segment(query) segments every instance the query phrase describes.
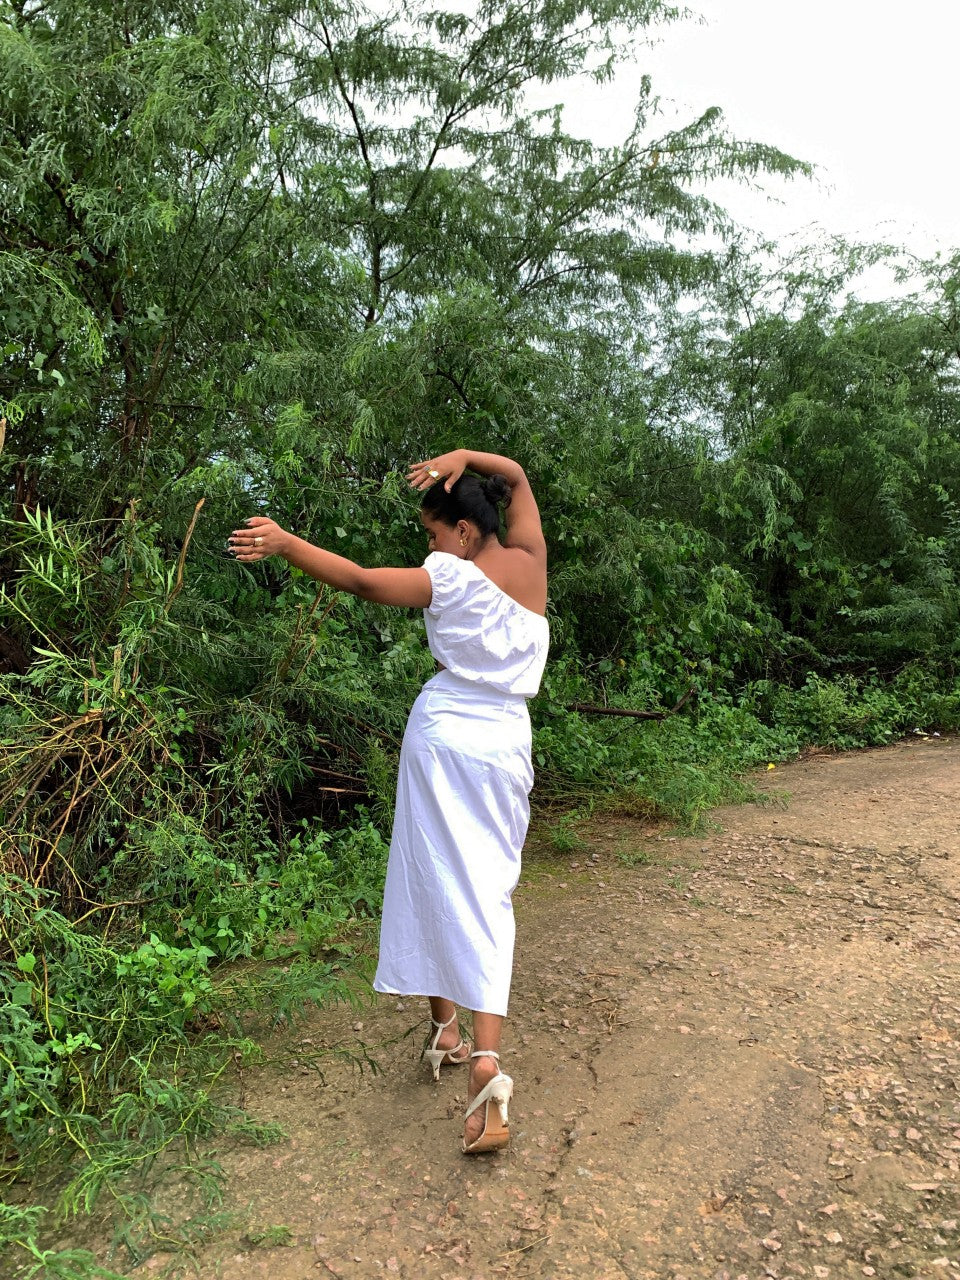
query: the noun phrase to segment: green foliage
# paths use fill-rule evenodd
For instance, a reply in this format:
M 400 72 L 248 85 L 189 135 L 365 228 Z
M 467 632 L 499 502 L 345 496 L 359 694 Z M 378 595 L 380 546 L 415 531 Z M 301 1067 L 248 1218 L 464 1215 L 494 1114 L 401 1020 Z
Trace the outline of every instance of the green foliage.
M 348 996 L 339 965 L 296 957 L 286 967 L 215 980 L 208 969 L 212 949 L 167 945 L 154 934 L 130 950 L 74 925 L 49 904 L 52 896 L 8 875 L 3 882 L 2 950 L 0 954 L 0 1060 L 4 1067 L 0 1109 L 9 1174 L 48 1178 L 65 1164 L 73 1168 L 58 1194 L 63 1213 L 90 1212 L 107 1187 L 118 1210 L 117 1239 L 133 1259 L 145 1258 L 161 1239 L 173 1246 L 204 1225 L 219 1197 L 220 1173 L 203 1158 L 199 1144 L 224 1127 L 257 1142 L 270 1139 L 235 1107 L 217 1099 L 217 1083 L 226 1070 L 255 1061 L 259 1051 L 243 1032 L 252 1008 L 286 1018 L 297 1015 L 308 1001 L 332 1000 Z M 149 1199 L 153 1184 L 168 1166 L 193 1182 L 202 1200 L 195 1216 L 176 1226 L 158 1219 Z M 39 1210 L 32 1217 L 10 1218 L 12 1239 L 38 1259 L 44 1252 L 36 1242 Z M 76 1276 L 113 1274 L 82 1268 L 88 1255 L 67 1253 L 50 1257 L 51 1276 L 55 1265 L 77 1265 Z
M 849 674 L 829 680 L 811 672 L 800 689 L 789 691 L 779 686 L 763 691 L 758 701 L 768 704 L 766 711 L 784 734 L 794 734 L 799 743 L 813 743 L 844 748 L 881 745 L 910 733 L 956 732 L 960 727 L 960 689 L 956 686 L 944 688 L 939 673 L 919 664 L 904 669 L 891 681 L 879 680 L 875 673 L 859 679 Z
M 575 809 L 559 816 L 555 822 L 548 828 L 547 835 L 553 851 L 559 854 L 574 854 L 586 848 L 585 842 L 576 829 L 576 823 L 582 816 Z
M 744 771 L 796 757 L 804 748 L 816 745 L 844 749 L 885 744 L 909 735 L 960 731 L 960 682 L 920 661 L 901 669 L 890 679 L 873 670 L 860 677 L 847 672 L 833 678 L 810 671 L 799 688 L 764 679 L 744 683 L 738 690 L 701 695 L 691 709 L 657 723 L 568 714 L 559 703 L 540 705 L 541 726 L 534 731 L 534 749 L 540 761 L 540 791 L 554 789 L 558 795 L 580 797 L 605 791 L 633 802 L 640 796 L 648 808 L 695 830 L 714 806 L 758 798 L 754 789 L 739 777 Z M 552 692 L 576 702 L 597 690 L 592 681 L 568 678 L 561 684 L 556 669 L 546 684 Z M 627 675 L 616 689 L 606 688 L 620 703 L 634 702 Z M 567 831 L 562 818 L 550 833 L 555 846 L 563 853 Z
M 247 1233 L 246 1238 L 250 1244 L 256 1247 L 271 1248 L 287 1246 L 293 1244 L 293 1234 L 290 1227 L 280 1224 L 275 1224 Z
M 616 860 L 623 865 L 629 867 L 657 865 L 659 860 L 650 850 L 631 847 L 620 847 L 615 853 Z
M 16 1249 L 22 1265 L 18 1273 L 24 1280 L 122 1280 L 120 1273 L 99 1266 L 94 1256 L 87 1250 L 79 1249 L 56 1250 L 43 1248 L 37 1241 L 43 1212 L 41 1208 L 35 1206 L 26 1208 L 0 1203 L 0 1253 L 9 1245 Z
M 746 575 L 782 628 L 808 647 L 813 667 L 828 661 L 892 667 L 921 655 L 956 656 L 959 551 L 954 505 L 960 474 L 960 414 L 955 283 L 960 260 L 911 266 L 922 294 L 893 304 L 863 303 L 845 293 L 860 266 L 879 256 L 835 246 L 827 256 L 804 255 L 771 271 L 734 253 L 720 285 L 699 316 L 678 321 L 667 347 L 661 395 L 668 402 L 683 396 L 685 412 L 714 421 L 718 435 L 712 465 L 702 468 L 701 518 Z

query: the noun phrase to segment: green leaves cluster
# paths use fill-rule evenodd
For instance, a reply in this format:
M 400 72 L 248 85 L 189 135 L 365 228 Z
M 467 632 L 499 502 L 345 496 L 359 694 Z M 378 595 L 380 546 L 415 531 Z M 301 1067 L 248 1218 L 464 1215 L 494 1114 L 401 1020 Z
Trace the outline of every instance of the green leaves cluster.
M 960 412 L 955 291 L 960 259 L 909 266 L 916 292 L 891 303 L 865 303 L 846 293 L 861 266 L 883 251 L 835 251 L 762 269 L 733 257 L 716 307 L 675 332 L 667 381 L 685 397 L 688 413 L 713 422 L 715 460 L 701 507 L 706 524 L 745 568 L 784 630 L 811 646 L 819 665 L 891 668 L 920 656 L 952 662 L 956 655 L 958 548 L 955 504 L 960 484 Z

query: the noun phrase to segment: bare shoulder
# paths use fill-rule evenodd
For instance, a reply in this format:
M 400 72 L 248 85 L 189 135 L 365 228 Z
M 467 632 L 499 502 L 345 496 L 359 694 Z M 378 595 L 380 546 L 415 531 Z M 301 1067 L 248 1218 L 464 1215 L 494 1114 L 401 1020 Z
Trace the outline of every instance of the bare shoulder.
M 492 555 L 478 557 L 477 565 L 502 591 L 527 609 L 545 615 L 547 598 L 546 547 L 541 554 L 523 547 L 500 545 Z

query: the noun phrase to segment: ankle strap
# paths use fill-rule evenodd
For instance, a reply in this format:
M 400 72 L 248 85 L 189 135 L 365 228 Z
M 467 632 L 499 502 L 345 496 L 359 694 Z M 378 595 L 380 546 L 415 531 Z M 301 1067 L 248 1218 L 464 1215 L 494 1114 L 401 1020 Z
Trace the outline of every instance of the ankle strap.
M 447 1022 L 439 1022 L 431 1017 L 431 1024 L 439 1028 L 444 1029 L 452 1024 L 457 1018 L 456 1010 Z
M 500 1056 L 497 1052 L 481 1050 L 478 1050 L 471 1053 L 469 1057 L 473 1058 L 488 1057 L 492 1058 L 498 1062 L 500 1061 Z

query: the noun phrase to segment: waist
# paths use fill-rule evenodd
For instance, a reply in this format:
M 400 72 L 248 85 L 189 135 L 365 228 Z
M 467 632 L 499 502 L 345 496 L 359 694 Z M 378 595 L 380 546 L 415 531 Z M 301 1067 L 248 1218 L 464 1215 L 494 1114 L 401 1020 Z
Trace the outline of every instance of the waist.
M 425 683 L 411 709 L 404 741 L 404 750 L 432 750 L 439 747 L 506 769 L 528 768 L 531 746 L 531 727 L 526 697 L 509 694 L 442 670 Z
M 526 712 L 527 695 L 507 692 L 483 681 L 466 678 L 455 674 L 447 669 L 442 669 L 422 685 L 422 693 L 446 695 L 452 698 L 495 707 L 513 708 Z

